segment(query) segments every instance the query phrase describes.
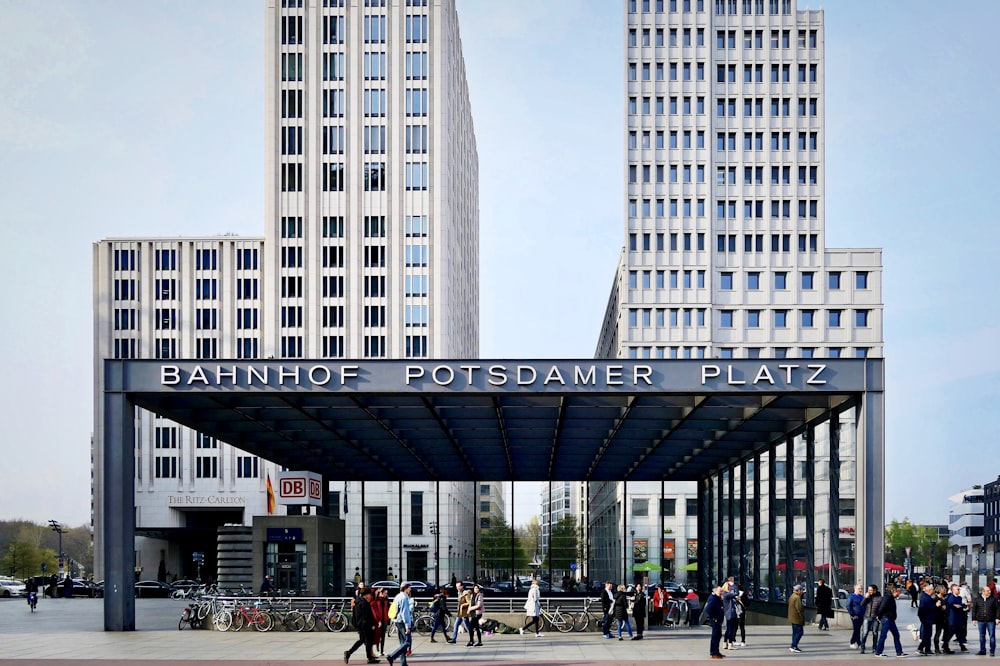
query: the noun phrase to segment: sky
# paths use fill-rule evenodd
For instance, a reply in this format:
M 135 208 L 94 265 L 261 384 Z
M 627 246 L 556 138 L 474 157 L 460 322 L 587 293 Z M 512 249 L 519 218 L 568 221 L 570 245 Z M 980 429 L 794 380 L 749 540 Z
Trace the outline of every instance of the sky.
M 6 380 L 0 386 L 0 517 L 78 525 L 89 521 L 90 438 L 93 427 L 93 242 L 111 236 L 263 234 L 263 3 L 257 0 L 186 3 L 152 0 L 124 5 L 116 0 L 5 0 L 0 28 L 0 269 L 0 363 Z M 1000 2 L 973 0 L 944 5 L 938 0 L 826 0 L 826 242 L 829 247 L 882 247 L 886 373 L 886 517 L 922 523 L 947 523 L 948 495 L 1000 475 L 995 418 L 1000 404 L 1000 310 L 996 286 L 1000 225 L 991 201 L 1000 150 L 997 26 Z M 457 0 L 480 160 L 481 356 L 485 358 L 591 358 L 623 241 L 624 103 L 621 5 L 611 0 Z M 519 490 L 516 505 L 529 512 L 537 487 Z M 820 8 L 820 2 L 798 2 L 798 8 Z

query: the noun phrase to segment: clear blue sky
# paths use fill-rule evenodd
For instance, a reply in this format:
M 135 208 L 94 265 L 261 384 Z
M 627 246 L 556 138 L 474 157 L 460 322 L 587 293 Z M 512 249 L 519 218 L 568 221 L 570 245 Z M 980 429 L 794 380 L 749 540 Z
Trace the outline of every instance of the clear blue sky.
M 3 366 L 0 517 L 81 524 L 89 519 L 89 441 L 92 428 L 92 242 L 114 235 L 263 234 L 263 3 L 259 1 L 181 3 L 160 1 L 6 0 L 0 30 L 0 312 L 0 361 Z M 887 362 L 887 516 L 933 523 L 946 522 L 947 496 L 971 484 L 992 481 L 1000 471 L 993 458 L 1000 377 L 1000 309 L 995 287 L 1000 226 L 992 202 L 1000 143 L 995 117 L 1000 107 L 995 26 L 1000 24 L 1000 3 L 992 1 L 826 0 L 827 242 L 832 247 L 884 247 L 885 334 Z M 621 12 L 618 1 L 458 0 L 481 166 L 481 354 L 485 357 L 587 357 L 592 355 L 622 240 L 623 107 Z

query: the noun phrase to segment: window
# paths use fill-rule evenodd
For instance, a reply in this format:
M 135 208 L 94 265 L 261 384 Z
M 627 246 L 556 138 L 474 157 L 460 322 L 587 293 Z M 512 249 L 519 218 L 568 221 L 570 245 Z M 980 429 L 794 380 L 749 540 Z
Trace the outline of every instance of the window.
M 198 456 L 196 459 L 196 478 L 218 478 L 218 460 L 217 456 Z
M 720 278 L 720 289 L 725 290 L 733 290 L 733 273 L 729 272 L 722 272 Z
M 842 310 L 828 310 L 828 327 L 833 328 L 837 328 L 841 327 Z
M 720 310 L 720 328 L 732 328 L 734 324 L 733 323 L 733 310 Z
M 649 502 L 648 498 L 632 498 L 632 517 L 645 517 L 649 515 Z
M 855 327 L 865 328 L 869 326 L 869 316 L 870 310 L 864 309 L 855 310 Z
M 801 282 L 803 290 L 812 290 L 814 287 L 814 272 L 803 272 L 801 275 Z
M 837 290 L 841 289 L 841 272 L 837 271 L 833 271 L 828 273 L 828 288 L 832 290 Z
M 423 535 L 423 506 L 424 504 L 422 492 L 410 492 L 410 531 L 412 535 Z
M 815 310 L 801 310 L 801 326 L 804 328 L 810 328 L 814 327 Z
M 676 498 L 660 498 L 660 515 L 665 516 L 676 516 Z
M 747 275 L 747 290 L 760 290 L 760 272 L 749 272 Z
M 760 328 L 760 318 L 761 310 L 747 310 L 747 328 Z
M 787 318 L 788 310 L 774 310 L 774 328 L 787 328 Z
M 405 190 L 427 190 L 429 185 L 428 168 L 428 163 L 423 162 L 419 163 L 406 163 L 404 171 L 405 177 Z
M 787 272 L 776 272 L 774 276 L 774 288 L 777 290 L 782 290 L 787 289 Z
M 237 456 L 236 462 L 237 478 L 259 478 L 259 459 L 255 456 Z
M 861 290 L 868 289 L 868 272 L 860 271 L 855 274 L 856 279 L 855 288 Z

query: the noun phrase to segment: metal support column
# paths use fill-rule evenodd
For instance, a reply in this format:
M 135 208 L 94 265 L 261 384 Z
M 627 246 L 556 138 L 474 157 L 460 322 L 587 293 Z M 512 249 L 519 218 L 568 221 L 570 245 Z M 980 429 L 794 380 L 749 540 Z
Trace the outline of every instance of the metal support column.
M 768 519 L 769 523 L 768 536 L 769 543 L 768 548 L 768 578 L 767 582 L 768 590 L 768 599 L 777 601 L 775 593 L 777 585 L 777 546 L 778 542 L 777 533 L 777 513 L 776 509 L 777 491 L 777 485 L 776 472 L 777 468 L 776 453 L 777 447 L 773 445 L 769 448 L 768 463 Z
M 789 598 L 793 582 L 795 578 L 794 567 L 794 514 L 793 510 L 795 477 L 794 468 L 794 439 L 790 437 L 785 437 L 785 470 L 786 474 L 785 501 L 785 521 L 784 550 L 783 555 L 786 566 L 785 571 L 785 583 L 784 587 L 785 599 Z
M 726 518 L 727 539 L 726 568 L 724 572 L 726 577 L 731 576 L 737 577 L 739 566 L 735 561 L 734 553 L 736 552 L 735 536 L 736 538 L 734 515 L 735 517 L 735 481 L 734 468 L 729 468 L 727 477 L 728 481 L 727 486 L 727 500 L 725 508 Z
M 815 515 L 817 508 L 815 504 L 815 443 L 814 428 L 811 424 L 806 430 L 804 440 L 806 450 L 804 472 L 806 488 L 805 497 L 802 499 L 805 517 L 806 550 L 805 554 L 806 564 L 806 588 L 809 600 L 814 603 L 813 595 L 816 569 L 815 538 L 817 532 Z M 824 556 L 820 553 L 821 564 Z
M 698 536 L 697 558 L 698 573 L 697 577 L 698 581 L 697 589 L 703 593 L 710 592 L 712 588 L 711 581 L 712 581 L 710 568 L 711 554 L 711 517 L 710 512 L 712 487 L 711 477 L 699 480 L 697 500 L 698 520 L 697 524 Z
M 753 514 L 754 536 L 752 543 L 752 559 L 750 564 L 752 571 L 750 578 L 752 582 L 754 597 L 759 598 L 759 589 L 762 583 L 766 585 L 767 581 L 761 581 L 759 577 L 760 564 L 761 532 L 761 510 L 760 491 L 761 459 L 758 453 L 753 460 L 754 477 L 753 482 Z
M 828 532 L 830 559 L 830 578 L 836 585 L 830 584 L 836 590 L 846 586 L 841 585 L 841 577 L 845 580 L 851 578 L 845 573 L 842 577 L 840 569 L 840 515 L 839 511 L 840 503 L 840 434 L 839 413 L 832 413 L 828 421 L 829 461 L 829 515 Z M 852 585 L 847 585 L 848 590 L 854 591 Z M 856 565 L 855 561 L 851 563 L 852 567 Z
M 737 579 L 742 589 L 746 589 L 749 580 L 747 526 L 747 473 L 748 465 L 745 460 L 740 465 L 739 505 L 739 547 L 738 552 L 739 562 Z M 756 532 L 754 532 L 754 540 L 756 540 Z
M 105 393 L 103 402 L 104 408 L 104 540 L 105 591 L 104 602 L 104 627 L 106 631 L 135 631 L 135 408 L 124 393 Z M 109 375 L 112 370 L 109 363 L 105 370 Z
M 856 502 L 857 540 L 856 556 L 858 564 L 856 573 L 868 581 L 881 581 L 883 574 L 885 511 L 884 504 L 885 480 L 884 419 L 884 370 L 881 360 L 871 359 L 866 362 L 866 388 L 857 411 L 857 482 L 859 490 Z

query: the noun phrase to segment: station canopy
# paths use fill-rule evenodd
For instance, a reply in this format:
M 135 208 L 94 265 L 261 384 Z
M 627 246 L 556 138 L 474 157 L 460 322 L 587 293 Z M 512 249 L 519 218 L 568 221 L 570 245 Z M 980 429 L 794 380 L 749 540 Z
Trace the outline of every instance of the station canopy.
M 342 361 L 297 359 L 264 361 L 124 360 L 106 361 L 106 400 L 117 395 L 136 405 L 290 469 L 314 471 L 331 480 L 488 481 L 696 481 L 856 404 L 866 390 L 882 391 L 881 359 L 681 360 L 552 360 Z

